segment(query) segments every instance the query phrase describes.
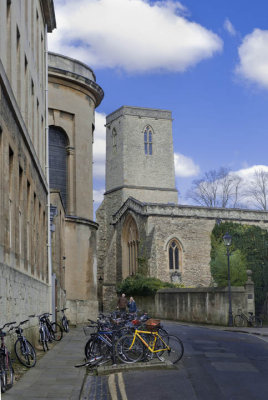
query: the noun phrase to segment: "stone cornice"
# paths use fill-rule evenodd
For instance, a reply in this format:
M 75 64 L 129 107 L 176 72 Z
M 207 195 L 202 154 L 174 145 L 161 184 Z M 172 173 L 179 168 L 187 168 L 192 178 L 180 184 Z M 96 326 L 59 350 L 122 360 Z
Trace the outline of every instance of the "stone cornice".
M 163 191 L 176 192 L 177 194 L 177 189 L 173 188 L 149 187 L 145 186 L 127 185 L 121 185 L 123 186 L 118 186 L 112 189 L 106 191 L 104 194 L 105 195 L 109 194 L 122 189 L 131 189 L 146 190 L 159 191 Z
M 171 111 L 167 110 L 155 109 L 138 107 L 126 106 L 122 106 L 107 116 L 106 119 L 107 124 L 111 123 L 113 121 L 121 116 L 127 115 L 131 115 L 131 116 L 143 118 L 143 117 L 157 119 L 163 119 L 172 121 L 172 116 Z
M 43 11 L 45 22 L 47 26 L 47 30 L 51 33 L 56 27 L 56 20 L 54 8 L 54 4 L 53 0 L 41 0 L 42 11 Z
M 96 99 L 96 107 L 100 104 L 104 96 L 104 93 L 102 89 L 96 82 L 76 73 L 65 70 L 63 70 L 59 68 L 49 66 L 48 72 L 48 76 L 51 77 L 55 77 L 59 79 L 61 79 L 66 82 L 70 82 L 75 83 L 78 87 L 80 86 L 88 91 L 93 94 L 95 99 Z
M 86 218 L 75 216 L 66 215 L 65 217 L 65 221 L 68 222 L 79 224 L 81 224 L 89 226 L 97 230 L 99 226 L 99 224 L 91 220 L 86 219 Z
M 148 217 L 152 216 L 161 217 L 203 219 L 242 222 L 251 222 L 268 224 L 268 212 L 255 210 L 241 209 L 215 208 L 209 208 L 197 206 L 180 205 L 170 204 L 144 203 L 140 202 L 133 198 L 129 197 L 126 201 L 112 217 L 112 224 L 116 224 L 127 211 L 132 211 L 142 216 Z

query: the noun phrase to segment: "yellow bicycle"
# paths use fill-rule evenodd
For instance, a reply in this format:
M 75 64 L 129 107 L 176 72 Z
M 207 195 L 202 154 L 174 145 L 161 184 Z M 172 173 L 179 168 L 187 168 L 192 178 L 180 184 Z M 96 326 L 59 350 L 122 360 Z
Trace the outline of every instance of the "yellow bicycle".
M 155 355 L 162 361 L 169 361 L 173 364 L 177 363 L 182 358 L 184 351 L 184 347 L 181 339 L 173 335 L 169 335 L 161 336 L 158 331 L 160 327 L 160 321 L 151 319 L 146 322 L 146 330 L 136 329 L 133 334 L 127 334 L 119 338 L 116 344 L 116 353 L 118 358 L 125 363 L 132 363 L 140 361 L 147 358 L 148 354 Z

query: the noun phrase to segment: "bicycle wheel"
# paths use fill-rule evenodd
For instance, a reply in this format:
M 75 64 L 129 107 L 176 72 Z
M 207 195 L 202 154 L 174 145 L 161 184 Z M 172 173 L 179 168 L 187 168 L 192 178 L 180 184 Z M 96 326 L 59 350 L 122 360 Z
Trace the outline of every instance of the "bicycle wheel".
M 63 318 L 62 321 L 62 325 L 65 332 L 68 333 L 69 331 L 69 326 L 67 318 Z
M 88 339 L 90 340 L 86 343 L 85 350 L 85 355 L 87 360 L 94 359 L 94 358 L 102 356 L 102 360 L 105 360 L 112 357 L 111 356 L 112 346 L 111 349 L 108 345 L 98 338 L 94 339 Z
M 258 317 L 254 316 L 252 318 L 252 324 L 254 327 L 261 328 L 263 324 L 262 319 Z
M 20 363 L 28 368 L 34 367 L 36 363 L 36 354 L 35 350 L 30 342 L 29 343 L 26 339 L 24 340 L 17 339 L 17 340 L 14 347 L 16 355 Z
M 236 315 L 234 318 L 234 325 L 237 327 L 244 327 L 246 326 L 246 322 L 244 318 L 240 315 Z
M 52 339 L 56 341 L 60 341 L 62 339 L 63 335 L 63 331 L 61 327 L 58 323 L 55 322 L 51 324 L 51 328 L 50 331 Z
M 173 364 L 177 363 L 182 357 L 184 353 L 184 348 L 183 343 L 180 338 L 176 336 L 170 335 L 169 334 L 167 343 L 169 347 L 169 349 L 164 351 L 162 355 L 158 355 L 158 358 L 162 361 L 168 361 L 172 363 Z
M 144 356 L 144 347 L 140 340 L 137 337 L 132 347 L 130 348 L 131 345 L 133 341 L 134 335 L 129 334 L 131 335 L 127 335 L 120 337 L 116 343 L 116 354 L 120 361 L 124 362 L 125 363 L 133 363 L 141 360 Z
M 43 348 L 43 350 L 45 353 L 48 349 L 49 350 L 47 341 L 45 333 L 42 329 L 40 332 L 40 336 L 39 341 Z
M 5 363 L 6 381 L 6 389 L 8 389 L 12 387 L 13 386 L 14 376 L 14 371 L 12 363 L 10 357 L 9 353 L 7 357 L 5 357 Z
M 5 361 L 5 357 L 6 356 L 2 355 L 0 357 L 0 371 L 1 387 L 1 393 L 5 393 L 7 384 L 6 376 L 6 372 L 4 366 Z

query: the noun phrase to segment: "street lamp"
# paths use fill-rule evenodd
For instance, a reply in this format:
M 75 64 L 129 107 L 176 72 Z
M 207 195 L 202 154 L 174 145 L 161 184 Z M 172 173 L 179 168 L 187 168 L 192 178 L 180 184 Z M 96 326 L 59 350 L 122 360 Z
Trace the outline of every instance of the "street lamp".
M 233 326 L 232 308 L 231 293 L 230 271 L 230 255 L 229 248 L 231 245 L 232 240 L 232 236 L 227 232 L 223 237 L 223 240 L 225 245 L 227 249 L 228 270 L 228 287 L 229 305 L 229 309 L 228 326 Z

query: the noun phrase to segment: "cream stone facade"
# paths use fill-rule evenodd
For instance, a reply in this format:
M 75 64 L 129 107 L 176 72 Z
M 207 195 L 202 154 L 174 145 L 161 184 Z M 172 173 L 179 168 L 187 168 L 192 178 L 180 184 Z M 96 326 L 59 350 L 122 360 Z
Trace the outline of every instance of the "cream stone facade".
M 47 205 L 48 183 L 46 172 L 46 120 L 47 116 L 46 91 L 46 54 L 47 32 L 51 32 L 56 26 L 53 1 L 45 0 L 21 1 L 0 1 L 0 162 L 0 294 L 0 304 L 1 308 L 0 325 L 11 320 L 24 320 L 30 314 L 43 312 L 51 308 L 51 274 L 48 256 L 48 209 Z M 30 320 L 33 325 L 38 321 Z
M 268 212 L 252 210 L 210 208 L 178 205 L 175 186 L 171 118 L 170 111 L 155 110 L 133 107 L 123 107 L 107 116 L 106 141 L 106 191 L 103 202 L 97 212 L 98 232 L 98 273 L 101 284 L 99 291 L 100 300 L 106 310 L 113 308 L 116 295 L 115 285 L 128 276 L 136 273 L 141 264 L 146 265 L 148 275 L 156 277 L 164 281 L 181 283 L 188 287 L 206 287 L 211 284 L 210 261 L 211 241 L 210 236 L 215 224 L 221 221 L 231 221 L 243 224 L 257 225 L 264 229 L 268 227 Z M 148 141 L 148 126 L 153 133 L 151 138 L 152 148 L 150 155 L 146 148 Z
M 98 312 L 97 289 L 96 233 L 98 226 L 93 220 L 92 146 L 94 138 L 95 117 L 95 109 L 100 103 L 103 97 L 103 90 L 97 85 L 95 75 L 90 68 L 76 60 L 57 54 L 49 53 L 49 69 L 48 73 L 49 89 L 49 100 L 50 178 L 51 198 L 51 204 L 57 208 L 57 214 L 54 219 L 55 229 L 52 233 L 53 249 L 53 264 L 57 266 L 56 303 L 59 307 L 68 306 L 67 315 L 73 324 L 86 321 L 88 317 L 95 318 Z M 58 189 L 58 198 L 54 197 Z M 62 229 L 62 236 L 58 234 Z

